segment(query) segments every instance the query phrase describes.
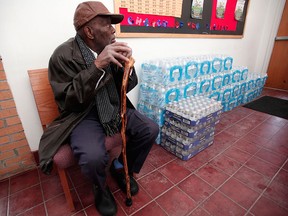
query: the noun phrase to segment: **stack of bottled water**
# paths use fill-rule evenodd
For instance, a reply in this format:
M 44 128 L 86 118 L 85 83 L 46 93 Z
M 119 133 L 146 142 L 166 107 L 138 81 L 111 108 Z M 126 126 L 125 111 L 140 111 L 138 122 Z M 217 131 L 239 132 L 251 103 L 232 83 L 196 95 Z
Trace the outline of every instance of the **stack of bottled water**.
M 210 99 L 204 96 L 193 96 L 191 97 L 186 99 L 182 99 L 177 102 L 175 101 L 166 106 L 166 114 L 169 113 L 173 113 L 174 116 L 177 115 L 189 120 L 189 121 L 193 122 L 193 121 L 197 122 L 197 121 L 207 117 L 208 116 L 212 113 L 219 111 L 221 111 L 222 107 L 221 102 Z
M 248 72 L 248 68 L 244 66 L 237 66 L 233 65 L 233 58 L 228 55 L 202 55 L 198 56 L 187 56 L 175 58 L 169 58 L 157 59 L 145 62 L 141 65 L 140 88 L 138 104 L 138 110 L 156 122 L 161 128 L 164 124 L 164 114 L 167 105 L 173 102 L 177 102 L 183 99 L 187 99 L 196 96 L 202 96 L 216 100 L 221 102 L 224 111 L 228 111 L 244 103 L 251 101 L 261 93 L 267 77 L 267 75 L 251 73 Z M 160 144 L 160 135 L 156 142 Z
M 152 119 L 161 127 L 164 122 L 164 112 L 166 105 L 174 101 L 177 101 L 197 95 L 206 95 L 214 89 L 220 89 L 222 85 L 222 76 L 231 70 L 233 62 L 233 57 L 222 55 L 203 55 L 201 56 L 184 57 L 174 58 L 169 58 L 144 62 L 141 66 L 141 76 L 140 91 L 138 103 L 138 110 Z
M 243 98 L 242 103 L 247 103 L 251 101 L 257 97 L 260 96 L 266 81 L 267 77 L 267 75 L 264 75 L 260 73 L 249 73 L 247 78 L 246 87 L 246 91 L 243 95 Z
M 261 94 L 262 90 L 267 78 L 267 74 L 253 73 L 248 73 L 248 68 L 243 66 L 234 66 L 232 70 L 227 73 L 223 76 L 222 84 L 221 88 L 214 89 L 210 92 L 208 97 L 222 102 L 223 107 L 223 111 L 228 111 L 242 104 L 249 102 Z
M 166 106 L 164 124 L 161 130 L 161 138 L 160 145 L 183 160 L 187 160 L 213 143 L 215 126 L 219 121 L 222 108 L 221 102 L 202 96 L 193 96 L 187 99 L 182 99 L 177 102 L 173 102 Z

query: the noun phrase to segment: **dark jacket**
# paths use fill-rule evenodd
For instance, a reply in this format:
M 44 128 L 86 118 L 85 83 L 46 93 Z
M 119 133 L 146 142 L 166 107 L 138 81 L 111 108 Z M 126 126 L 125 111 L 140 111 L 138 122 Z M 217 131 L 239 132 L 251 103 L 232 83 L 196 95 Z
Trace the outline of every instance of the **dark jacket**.
M 47 128 L 42 135 L 39 145 L 39 155 L 41 170 L 48 175 L 51 171 L 53 166 L 53 157 L 62 144 L 67 141 L 71 132 L 74 128 L 89 112 L 94 105 L 95 101 L 95 96 L 98 90 L 106 84 L 109 79 L 114 79 L 120 102 L 120 96 L 123 74 L 123 69 L 111 64 L 109 69 L 104 69 L 106 72 L 102 79 L 103 72 L 100 68 L 99 70 L 93 63 L 91 67 L 87 68 L 75 38 L 72 38 L 62 44 L 55 50 L 50 59 L 48 70 L 49 79 L 60 114 Z M 134 88 L 138 82 L 136 73 L 133 67 L 133 72 L 130 76 L 128 85 L 127 92 Z M 134 107 L 127 97 L 127 107 L 134 108 Z M 106 73 L 111 69 L 111 73 Z

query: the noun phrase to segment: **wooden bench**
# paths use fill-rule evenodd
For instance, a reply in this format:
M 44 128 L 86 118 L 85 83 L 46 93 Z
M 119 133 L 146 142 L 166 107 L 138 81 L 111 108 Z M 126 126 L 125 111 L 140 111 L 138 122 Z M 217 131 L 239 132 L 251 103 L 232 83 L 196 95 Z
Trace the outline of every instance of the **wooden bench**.
M 48 78 L 48 68 L 43 68 L 45 69 L 28 70 L 28 73 L 32 89 L 38 112 L 43 130 L 49 124 L 57 117 L 59 113 L 55 102 L 53 93 Z M 58 172 L 63 190 L 66 198 L 67 203 L 71 211 L 74 211 L 75 209 L 73 201 L 69 187 L 67 178 L 66 169 L 74 165 L 76 160 L 74 158 L 72 150 L 69 144 L 67 143 L 62 145 L 53 158 L 54 165 Z M 108 151 L 117 146 L 121 145 L 122 143 L 120 134 L 117 134 L 112 137 L 106 137 L 105 145 Z

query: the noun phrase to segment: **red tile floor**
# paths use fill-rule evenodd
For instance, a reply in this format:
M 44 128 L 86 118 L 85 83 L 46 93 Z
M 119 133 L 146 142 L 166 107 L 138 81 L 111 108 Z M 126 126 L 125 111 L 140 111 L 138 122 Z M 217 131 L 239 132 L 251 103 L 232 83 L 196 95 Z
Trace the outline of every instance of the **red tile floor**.
M 239 107 L 223 114 L 220 122 L 217 126 L 213 145 L 203 151 L 187 161 L 182 161 L 168 152 L 158 145 L 154 145 L 141 172 L 136 177 L 140 187 L 140 193 L 133 198 L 133 203 L 132 207 L 126 207 L 124 201 L 126 197 L 118 188 L 109 175 L 108 182 L 118 204 L 118 215 L 137 215 L 141 216 L 162 215 L 176 216 L 189 215 L 217 215 L 221 216 L 232 215 L 269 215 L 273 216 L 288 215 L 288 120 Z M 80 174 L 79 166 L 76 166 L 69 170 L 70 185 L 77 211 L 71 213 L 68 209 L 60 183 L 58 175 L 45 176 L 37 169 L 15 176 L 0 182 L 0 215 L 33 215 L 37 216 L 46 215 L 52 216 L 75 215 L 99 215 L 95 209 L 93 196 L 90 182 Z M 262 94 L 278 97 L 288 100 L 288 92 L 277 91 L 269 89 L 264 89 Z

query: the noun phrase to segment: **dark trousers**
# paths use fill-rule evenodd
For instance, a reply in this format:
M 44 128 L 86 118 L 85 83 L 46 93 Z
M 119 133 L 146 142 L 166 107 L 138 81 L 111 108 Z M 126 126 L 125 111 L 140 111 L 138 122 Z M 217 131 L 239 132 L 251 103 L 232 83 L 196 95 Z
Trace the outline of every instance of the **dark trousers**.
M 93 183 L 104 189 L 106 180 L 106 168 L 109 162 L 109 155 L 106 150 L 105 143 L 105 135 L 104 130 L 98 119 L 96 109 L 92 109 L 92 111 L 86 116 L 82 122 L 81 121 L 72 132 L 70 137 L 70 141 L 74 154 L 78 159 L 82 172 L 91 179 Z M 129 137 L 126 146 L 126 150 L 129 173 L 139 173 L 152 146 L 159 132 L 159 126 L 150 119 L 140 113 L 136 110 L 127 108 L 127 117 L 126 136 Z M 119 160 L 123 165 L 122 159 L 122 155 L 119 156 Z

